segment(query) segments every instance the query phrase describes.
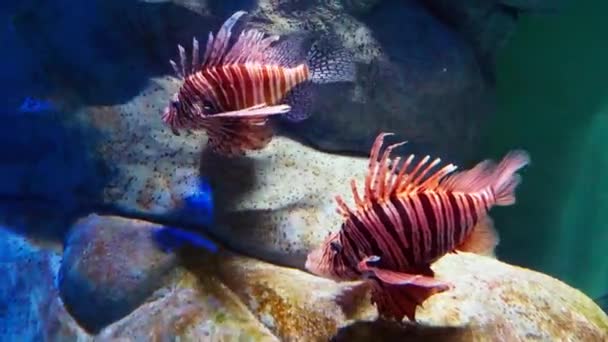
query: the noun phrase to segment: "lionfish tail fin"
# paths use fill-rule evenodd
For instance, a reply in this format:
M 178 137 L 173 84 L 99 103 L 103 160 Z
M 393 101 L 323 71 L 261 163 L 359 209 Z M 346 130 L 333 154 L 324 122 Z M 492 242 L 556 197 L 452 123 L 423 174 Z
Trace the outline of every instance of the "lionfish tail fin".
M 529 163 L 529 155 L 524 151 L 519 150 L 508 153 L 498 165 L 491 161 L 487 160 L 481 162 L 471 169 L 450 175 L 441 182 L 442 187 L 447 190 L 469 192 L 476 192 L 491 187 L 496 199 L 495 204 L 504 206 L 515 203 L 515 196 L 514 191 L 520 181 L 520 175 L 515 173 L 520 169 Z
M 377 307 L 380 316 L 401 321 L 404 317 L 408 317 L 411 321 L 415 321 L 415 316 L 416 308 L 433 295 L 451 289 L 452 285 L 429 276 L 420 274 L 410 274 L 398 272 L 377 268 L 369 265 L 370 262 L 375 262 L 378 258 L 371 257 L 364 260 L 359 264 L 359 269 L 369 278 L 372 285 L 372 301 Z
M 508 153 L 496 168 L 494 176 L 494 182 L 492 186 L 496 199 L 496 205 L 507 206 L 515 203 L 515 189 L 521 181 L 521 176 L 516 172 L 520 169 L 529 164 L 530 160 L 528 153 L 522 150 L 517 150 Z
M 311 78 L 313 83 L 322 84 L 340 82 L 354 82 L 356 79 L 356 68 L 353 55 L 349 50 L 344 47 L 337 45 L 335 37 L 329 36 L 324 36 L 313 43 L 307 55 L 307 63 L 311 71 Z

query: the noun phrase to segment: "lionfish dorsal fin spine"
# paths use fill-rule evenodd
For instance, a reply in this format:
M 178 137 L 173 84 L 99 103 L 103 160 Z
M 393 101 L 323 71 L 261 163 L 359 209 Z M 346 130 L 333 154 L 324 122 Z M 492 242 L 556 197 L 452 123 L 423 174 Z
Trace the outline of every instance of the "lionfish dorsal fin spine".
M 346 204 L 342 197 L 338 195 L 339 196 L 335 196 L 335 200 L 337 204 L 337 210 L 344 218 L 348 218 L 349 217 L 351 212 L 349 208 Z
M 364 202 L 368 204 L 376 200 L 386 201 L 391 195 L 423 190 L 433 190 L 440 186 L 440 181 L 447 175 L 455 170 L 456 166 L 450 164 L 431 174 L 431 170 L 441 162 L 441 158 L 436 158 L 431 161 L 431 157 L 427 155 L 423 159 L 416 163 L 411 171 L 408 171 L 416 155 L 411 154 L 400 164 L 401 159 L 399 156 L 392 160 L 391 155 L 393 150 L 406 143 L 406 141 L 390 145 L 383 150 L 383 141 L 386 136 L 391 135 L 391 133 L 380 133 L 376 139 L 371 149 L 367 175 L 365 181 L 365 195 Z
M 365 202 L 370 203 L 375 199 L 374 192 L 374 186 L 376 182 L 378 175 L 378 156 L 381 149 L 383 141 L 386 136 L 392 135 L 395 133 L 380 133 L 374 142 L 371 149 L 368 167 L 368 171 L 365 178 L 364 192 L 364 196 Z
M 170 60 L 170 63 L 174 71 L 175 75 L 179 78 L 183 78 L 183 75 L 182 75 L 176 62 L 172 60 Z
M 184 47 L 180 45 L 178 45 L 178 49 L 180 58 L 180 65 L 179 65 L 183 79 L 184 77 L 185 79 L 188 75 L 187 68 L 187 59 Z
M 212 32 L 209 32 L 208 37 L 207 43 L 206 44 L 205 53 L 201 64 L 200 67 L 203 67 L 208 64 L 208 60 L 209 61 L 212 48 L 214 41 L 214 36 Z
M 386 201 L 388 193 L 387 194 L 386 189 L 391 185 L 386 183 L 390 181 L 391 178 L 389 172 L 391 172 L 389 168 L 392 163 L 390 156 L 391 152 L 396 148 L 405 144 L 407 142 L 401 142 L 388 146 L 382 155 L 379 168 L 378 166 L 378 175 L 375 188 L 376 192 L 376 197 Z
M 365 205 L 365 203 L 359 194 L 358 187 L 357 189 L 356 181 L 355 179 L 351 179 L 350 186 L 351 184 L 351 189 L 353 196 L 354 201 L 356 206 L 359 208 L 364 207 Z
M 206 60 L 205 66 L 213 66 L 222 63 L 227 51 L 230 38 L 232 34 L 232 29 L 239 19 L 248 12 L 242 11 L 237 11 L 230 17 L 225 21 L 218 32 L 216 37 L 212 45 L 210 55 L 208 60 Z
M 193 44 L 192 56 L 191 73 L 195 73 L 197 70 L 199 66 L 199 56 L 200 58 L 199 49 L 199 43 L 195 36 L 194 38 L 193 36 L 193 41 L 192 46 Z

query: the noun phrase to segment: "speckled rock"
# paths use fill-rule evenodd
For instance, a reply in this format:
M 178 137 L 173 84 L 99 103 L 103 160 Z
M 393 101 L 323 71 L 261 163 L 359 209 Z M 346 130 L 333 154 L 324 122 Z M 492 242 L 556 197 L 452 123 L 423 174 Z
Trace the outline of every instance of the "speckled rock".
M 160 289 L 153 298 L 126 317 L 102 330 L 96 337 L 97 340 L 118 340 L 126 338 L 138 340 L 171 341 L 175 340 L 198 341 L 279 341 L 268 329 L 263 326 L 237 297 L 211 274 L 202 274 L 198 277 L 186 272 L 181 272 L 176 274 L 169 286 Z
M 114 175 L 108 182 L 104 192 L 104 202 L 124 214 L 136 214 L 145 217 L 159 217 L 179 225 L 191 225 L 203 227 L 217 239 L 238 252 L 283 265 L 303 268 L 307 253 L 322 241 L 329 232 L 339 228 L 340 218 L 335 212 L 333 197 L 339 194 L 350 200 L 349 178 L 354 177 L 362 181 L 367 167 L 368 159 L 321 152 L 283 136 L 278 136 L 264 149 L 239 158 L 223 158 L 205 150 L 206 137 L 203 132 L 173 136 L 160 121 L 151 120 L 142 112 L 142 108 L 148 108 L 150 112 L 158 112 L 164 104 L 163 98 L 178 86 L 168 78 L 153 79 L 142 94 L 128 103 L 120 106 L 87 109 L 78 114 L 87 122 L 111 133 L 100 147 L 100 154 L 111 165 L 115 165 Z M 216 225 L 206 225 L 207 216 L 193 214 L 181 215 L 184 198 L 191 194 L 202 175 L 211 183 L 216 209 Z
M 217 224 L 210 227 L 210 233 L 234 250 L 281 265 L 303 268 L 307 254 L 322 242 L 327 235 L 341 227 L 341 216 L 336 214 L 334 196 L 341 195 L 351 204 L 350 178 L 363 181 L 367 169 L 368 159 L 323 153 L 284 137 L 278 137 L 264 150 L 249 154 L 247 158 L 237 159 L 227 159 L 209 153 L 204 155 L 201 162 L 201 170 L 211 181 L 214 186 L 217 205 L 221 210 L 217 216 Z
M 60 250 L 51 245 L 41 245 L 25 238 L 4 227 L 0 227 L 0 272 L 2 276 L 0 283 L 0 341 L 70 341 L 86 338 L 87 334 L 76 322 L 66 310 L 59 296 L 59 292 L 56 287 L 56 276 L 61 257 Z
M 373 333 L 374 340 L 389 341 L 397 337 L 407 340 L 470 341 L 525 341 L 529 340 L 552 341 L 605 341 L 608 337 L 608 316 L 590 299 L 582 293 L 551 277 L 529 270 L 505 264 L 495 259 L 467 253 L 460 253 L 446 256 L 433 265 L 437 277 L 453 283 L 455 289 L 431 297 L 417 312 L 418 324 L 393 325 L 381 322 L 375 322 L 376 312 L 365 295 L 359 292 L 356 298 L 348 302 L 337 295 L 350 285 L 334 283 L 296 270 L 269 265 L 238 257 L 228 258 L 218 267 L 220 279 L 242 299 L 259 320 L 283 340 L 291 340 L 300 335 L 309 340 L 326 340 L 336 334 L 336 329 L 340 329 L 336 339 L 340 341 L 364 341 Z
M 481 125 L 494 109 L 493 86 L 484 79 L 473 48 L 447 25 L 435 17 L 418 0 L 393 0 L 381 1 L 365 13 L 354 15 L 344 10 L 343 5 L 329 5 L 324 1 L 282 1 L 264 0 L 251 10 L 252 15 L 260 20 L 254 24 L 269 32 L 282 33 L 303 30 L 310 30 L 333 33 L 340 43 L 353 51 L 357 65 L 357 80 L 354 86 L 336 84 L 319 87 L 315 111 L 312 117 L 301 123 L 283 125 L 284 130 L 293 136 L 320 149 L 334 151 L 346 151 L 365 154 L 379 130 L 396 130 L 413 143 L 410 147 L 422 153 L 430 153 L 459 162 L 469 161 L 475 153 Z
M 212 255 L 198 250 L 186 250 L 181 255 L 183 260 L 147 298 L 123 318 L 103 328 L 98 334 L 88 335 L 65 309 L 54 281 L 59 267 L 59 253 L 40 247 L 34 247 L 24 239 L 2 229 L 0 243 L 7 254 L 2 254 L 2 270 L 11 276 L 0 284 L 4 323 L 0 335 L 3 340 L 29 337 L 33 340 L 63 341 L 68 340 L 91 341 L 124 340 L 174 340 L 178 339 L 214 341 L 229 340 L 262 341 L 309 340 L 364 341 L 373 336 L 375 341 L 392 341 L 396 339 L 408 341 L 526 341 L 530 340 L 553 341 L 605 341 L 608 336 L 608 317 L 595 303 L 580 292 L 553 278 L 533 271 L 509 265 L 494 259 L 467 253 L 451 254 L 441 259 L 432 266 L 438 278 L 454 283 L 452 290 L 431 297 L 417 312 L 418 324 L 397 324 L 376 320 L 376 309 L 370 304 L 367 289 L 356 282 L 338 283 L 295 269 L 277 266 L 224 251 Z M 133 246 L 146 247 L 145 239 L 133 238 L 129 240 Z M 104 275 L 114 276 L 106 270 L 121 266 L 107 259 Z M 87 220 L 107 221 L 126 220 L 108 217 L 92 217 Z M 94 294 L 82 294 L 80 300 L 89 301 Z
M 62 298 L 70 312 L 83 327 L 95 333 L 105 326 L 123 317 L 143 303 L 154 291 L 162 286 L 164 277 L 176 267 L 176 255 L 163 253 L 156 245 L 152 237 L 152 230 L 160 226 L 141 221 L 124 219 L 119 217 L 102 217 L 92 214 L 76 223 L 67 238 L 59 275 L 59 286 Z

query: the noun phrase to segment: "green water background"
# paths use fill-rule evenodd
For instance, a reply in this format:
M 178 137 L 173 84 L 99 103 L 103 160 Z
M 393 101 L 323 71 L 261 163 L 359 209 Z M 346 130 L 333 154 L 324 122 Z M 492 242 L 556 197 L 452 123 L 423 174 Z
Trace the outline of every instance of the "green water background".
M 484 153 L 497 158 L 510 149 L 520 147 L 529 150 L 533 163 L 525 172 L 523 182 L 518 191 L 518 202 L 515 206 L 495 211 L 494 217 L 501 236 L 501 244 L 497 252 L 501 259 L 548 273 L 595 297 L 608 292 L 608 116 L 608 1 L 577 1 L 555 14 L 541 13 L 524 15 L 514 36 L 507 47 L 501 52 L 497 68 L 499 111 L 490 124 Z

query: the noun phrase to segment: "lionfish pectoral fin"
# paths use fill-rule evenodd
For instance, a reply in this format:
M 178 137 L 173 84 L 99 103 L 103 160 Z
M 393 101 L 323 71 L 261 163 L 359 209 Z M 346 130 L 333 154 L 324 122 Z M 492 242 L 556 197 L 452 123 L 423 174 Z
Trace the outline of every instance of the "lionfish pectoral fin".
M 413 285 L 420 287 L 437 288 L 444 288 L 447 290 L 450 286 L 449 284 L 428 275 L 429 271 L 424 271 L 424 274 L 412 274 L 394 271 L 371 266 L 364 260 L 359 265 L 359 270 L 370 277 L 376 278 L 380 281 L 387 284 L 400 286 Z
M 262 104 L 238 110 L 213 114 L 213 118 L 249 118 L 258 117 L 260 118 L 272 115 L 275 115 L 287 113 L 291 108 L 289 105 L 277 105 L 269 106 L 265 104 Z
M 494 251 L 496 246 L 498 245 L 499 239 L 498 234 L 494 227 L 492 219 L 486 215 L 485 217 L 481 218 L 475 226 L 467 239 L 456 249 L 465 252 L 469 252 L 492 257 L 495 257 Z
M 380 317 L 395 319 L 401 321 L 405 315 L 412 321 L 415 321 L 415 316 L 416 308 L 433 295 L 451 289 L 452 285 L 427 276 L 407 274 L 383 270 L 375 270 L 376 279 L 371 279 L 372 287 L 372 303 L 376 304 Z
M 379 312 L 380 316 L 400 320 L 405 316 L 414 322 L 416 308 L 422 304 L 425 300 L 434 294 L 449 290 L 453 287 L 451 284 L 432 277 L 432 272 L 427 265 L 421 268 L 424 274 L 412 274 L 379 268 L 374 266 L 381 260 L 376 256 L 372 256 L 362 260 L 359 264 L 359 270 L 369 278 L 372 285 L 372 302 L 376 304 Z
M 289 112 L 285 116 L 289 121 L 294 122 L 302 121 L 310 117 L 313 111 L 314 97 L 314 87 L 312 81 L 304 81 L 291 89 L 287 94 L 283 102 L 289 105 L 291 108 Z

